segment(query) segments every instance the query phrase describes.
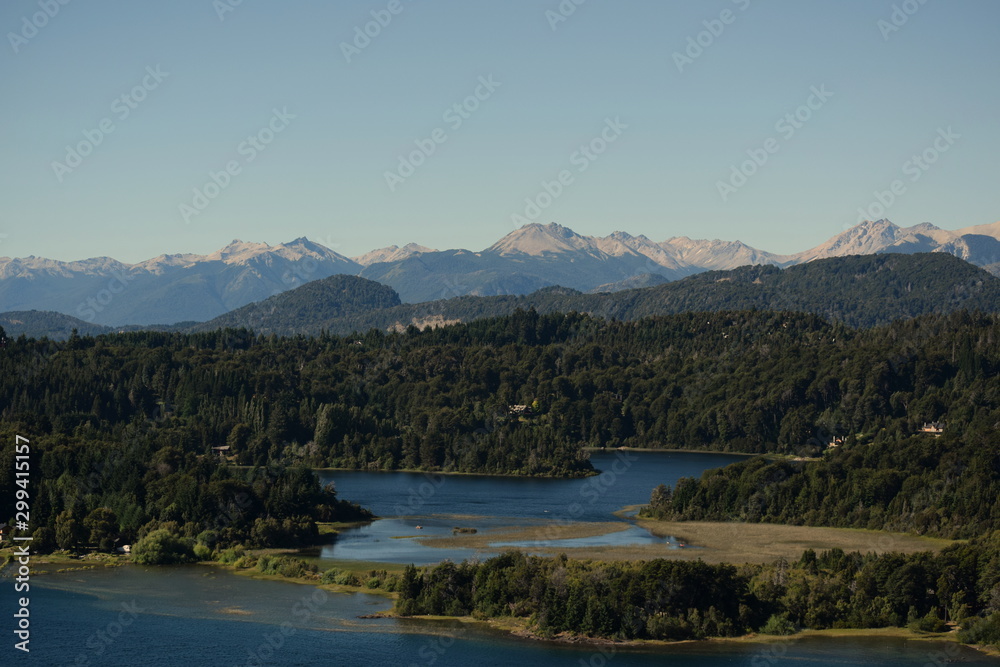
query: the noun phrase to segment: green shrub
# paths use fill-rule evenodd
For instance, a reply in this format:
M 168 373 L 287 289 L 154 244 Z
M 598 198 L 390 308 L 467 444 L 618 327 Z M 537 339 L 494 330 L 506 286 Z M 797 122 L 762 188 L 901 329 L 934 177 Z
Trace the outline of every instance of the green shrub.
M 937 615 L 932 609 L 923 617 L 909 623 L 907 627 L 912 630 L 917 632 L 938 633 L 948 631 L 948 626 Z
M 1000 646 L 1000 612 L 994 612 L 991 616 L 984 618 L 971 617 L 967 619 L 964 625 L 958 634 L 958 639 L 964 643 L 971 644 Z
M 218 554 L 217 557 L 218 562 L 225 564 L 233 564 L 235 563 L 245 556 L 245 551 L 242 546 L 237 546 L 225 549 Z
M 683 619 L 665 614 L 659 613 L 649 618 L 647 624 L 647 632 L 651 638 L 662 640 L 680 640 L 692 638 L 693 634 L 690 624 Z
M 253 556 L 249 555 L 243 555 L 233 564 L 235 568 L 247 569 L 255 567 L 257 561 Z
M 215 548 L 218 542 L 218 533 L 214 530 L 204 530 L 196 536 L 196 543 L 204 545 L 211 549 Z
M 335 576 L 334 581 L 337 585 L 357 586 L 360 584 L 360 580 L 353 574 L 349 572 L 342 572 Z
M 298 578 L 308 575 L 308 570 L 306 564 L 300 560 L 289 558 L 283 558 L 278 566 L 278 573 L 282 576 L 288 578 Z
M 781 636 L 794 634 L 797 630 L 796 626 L 790 621 L 785 613 L 781 613 L 772 615 L 760 630 L 760 634 L 775 635 Z
M 195 557 L 190 541 L 176 537 L 163 528 L 153 531 L 136 543 L 132 548 L 131 552 L 136 563 L 149 565 L 172 564 L 184 563 L 193 561 Z

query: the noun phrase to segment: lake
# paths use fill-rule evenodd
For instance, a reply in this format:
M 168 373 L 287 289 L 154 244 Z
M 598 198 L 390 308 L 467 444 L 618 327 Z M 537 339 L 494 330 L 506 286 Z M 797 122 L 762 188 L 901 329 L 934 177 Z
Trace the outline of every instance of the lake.
M 658 538 L 635 526 L 610 534 L 593 537 L 525 542 L 498 540 L 492 549 L 437 548 L 423 545 L 417 540 L 451 535 L 454 527 L 473 528 L 480 532 L 516 527 L 547 526 L 586 522 L 626 522 L 614 513 L 627 506 L 646 503 L 653 488 L 662 483 L 673 486 L 680 477 L 698 477 L 707 469 L 721 467 L 746 458 L 735 454 L 611 451 L 594 453 L 590 459 L 601 475 L 579 479 L 558 479 L 345 471 L 322 471 L 321 481 L 335 483 L 339 495 L 371 509 L 383 519 L 369 525 L 344 530 L 334 544 L 322 548 L 320 556 L 332 566 L 336 560 L 370 560 L 394 563 L 430 564 L 448 558 L 455 561 L 475 557 L 490 557 L 507 547 L 536 548 L 551 547 L 624 546 L 674 541 Z
M 816 665 L 926 665 L 942 655 L 953 662 L 975 665 L 998 664 L 968 649 L 935 644 L 893 639 L 802 639 L 770 644 L 701 642 L 648 650 L 631 650 L 559 645 L 515 638 L 477 626 L 398 619 L 360 619 L 364 615 L 391 607 L 387 598 L 373 595 L 328 593 L 312 586 L 251 579 L 209 566 L 158 568 L 127 566 L 34 576 L 31 581 L 31 655 L 13 649 L 12 624 L 2 628 L 9 644 L 3 648 L 2 664 L 86 665 L 210 665 L 214 667 L 279 665 L 416 666 L 568 665 L 602 667 L 609 665 L 773 666 L 791 661 Z M 644 533 L 611 512 L 646 501 L 653 486 L 737 460 L 730 455 L 642 453 L 619 457 L 619 453 L 595 453 L 594 464 L 605 471 L 601 476 L 580 480 L 557 480 L 385 473 L 333 472 L 322 476 L 336 482 L 340 495 L 372 508 L 385 519 L 346 534 L 324 559 L 389 557 L 390 562 L 416 562 L 431 552 L 443 559 L 449 551 L 425 547 L 408 538 L 392 539 L 393 532 L 411 534 L 417 520 L 423 533 L 449 534 L 453 525 L 477 524 L 485 530 L 504 525 L 539 525 L 555 521 L 622 522 L 624 530 L 610 534 L 620 541 L 642 540 Z M 11 624 L 15 595 L 3 594 L 0 615 Z M 12 581 L 0 582 L 10 592 Z
M 356 618 L 390 606 L 386 598 L 362 594 L 332 594 L 310 586 L 251 579 L 209 566 L 161 568 L 126 566 L 35 577 L 31 586 L 32 635 L 30 656 L 12 648 L 11 634 L 4 629 L 10 643 L 3 647 L 3 664 L 190 666 L 194 665 L 256 667 L 264 665 L 380 666 L 547 666 L 684 665 L 710 667 L 719 665 L 774 666 L 779 664 L 916 666 L 931 663 L 938 653 L 953 662 L 971 665 L 998 664 L 970 650 L 954 646 L 947 655 L 943 645 L 894 639 L 815 639 L 766 644 L 715 642 L 686 644 L 646 651 L 558 645 L 514 638 L 474 626 L 460 626 L 455 622 L 430 623 L 410 620 Z M 13 596 L 4 594 L 0 615 L 9 620 L 13 613 Z

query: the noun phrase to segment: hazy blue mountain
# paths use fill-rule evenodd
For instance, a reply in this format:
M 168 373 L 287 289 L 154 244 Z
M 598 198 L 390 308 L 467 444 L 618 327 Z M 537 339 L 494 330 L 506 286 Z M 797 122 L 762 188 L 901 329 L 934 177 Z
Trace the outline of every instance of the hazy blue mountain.
M 274 246 L 237 241 L 210 255 L 165 255 L 131 266 L 105 257 L 74 262 L 59 262 L 42 258 L 0 259 L 0 310 L 49 310 L 68 314 L 90 323 L 107 325 L 169 323 L 185 320 L 204 321 L 244 305 L 317 279 L 340 273 L 356 273 L 361 267 L 352 261 L 320 245 L 302 238 L 290 243 Z
M 196 328 L 201 331 L 222 326 L 249 326 L 266 333 L 318 333 L 323 330 L 341 334 L 371 329 L 398 330 L 409 326 L 426 327 L 510 314 L 519 309 L 534 309 L 541 313 L 578 311 L 623 320 L 693 311 L 754 310 L 808 312 L 854 326 L 869 326 L 930 313 L 945 314 L 961 309 L 1000 312 L 1000 278 L 944 252 L 912 255 L 891 254 L 829 258 L 783 269 L 775 266 L 748 266 L 732 270 L 707 272 L 660 285 L 611 293 L 586 294 L 570 288 L 548 287 L 528 295 L 464 296 L 429 302 L 368 309 L 372 301 L 364 296 L 389 289 L 358 277 L 348 287 L 358 294 L 352 298 L 355 311 L 338 315 L 339 301 L 327 302 L 326 283 L 343 277 L 329 278 L 313 290 L 311 284 L 274 297 L 242 312 L 253 312 L 254 318 L 219 318 Z
M 335 319 L 344 319 L 360 313 L 388 309 L 401 304 L 399 296 L 394 290 L 382 284 L 351 275 L 337 275 L 310 282 L 297 288 L 239 308 L 210 321 L 190 327 L 192 331 L 203 331 L 224 328 L 250 328 L 261 334 L 279 333 L 288 334 L 312 331 L 314 324 Z
M 92 324 L 71 316 L 56 312 L 31 310 L 32 311 L 15 311 L 0 313 L 0 325 L 5 331 L 8 337 L 15 338 L 23 334 L 30 338 L 39 338 L 46 337 L 56 340 L 63 340 L 69 338 L 73 330 L 77 330 L 79 335 L 97 335 L 113 331 L 108 327 Z
M 827 258 L 880 253 L 889 254 L 935 253 L 952 255 L 996 272 L 1000 261 L 1000 223 L 947 231 L 926 223 L 903 229 L 886 220 L 863 222 L 806 251 L 790 255 L 776 255 L 736 241 L 698 240 L 678 235 L 661 242 L 619 231 L 604 237 L 585 236 L 559 224 L 529 224 L 506 235 L 491 246 L 478 252 L 463 249 L 435 250 L 414 243 L 377 249 L 352 260 L 304 238 L 276 246 L 236 241 L 211 255 L 165 255 L 131 266 L 106 257 L 63 263 L 35 257 L 16 259 L 0 258 L 0 310 L 42 310 L 62 312 L 90 323 L 113 325 L 206 321 L 230 311 L 321 278 L 339 274 L 356 275 L 392 287 L 404 303 L 420 303 L 462 296 L 528 295 L 548 286 L 559 285 L 582 291 L 619 291 L 678 279 L 712 270 L 727 270 L 748 265 L 787 267 Z

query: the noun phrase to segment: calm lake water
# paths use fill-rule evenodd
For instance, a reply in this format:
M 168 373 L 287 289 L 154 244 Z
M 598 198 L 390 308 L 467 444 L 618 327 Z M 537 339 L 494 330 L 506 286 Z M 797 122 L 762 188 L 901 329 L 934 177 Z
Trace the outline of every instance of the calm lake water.
M 512 639 L 497 633 L 452 622 L 434 623 L 356 618 L 390 606 L 384 598 L 360 594 L 331 594 L 310 586 L 249 579 L 207 566 L 152 568 L 127 566 L 35 577 L 31 590 L 31 654 L 14 651 L 8 628 L 3 630 L 9 641 L 0 664 L 69 665 L 187 666 L 204 665 L 214 667 L 280 665 L 367 667 L 397 666 L 480 667 L 510 665 L 525 667 L 556 665 L 578 666 L 675 665 L 709 667 L 724 665 L 767 667 L 786 664 L 922 666 L 945 654 L 951 662 L 972 665 L 997 664 L 968 649 L 931 644 L 901 640 L 801 640 L 770 644 L 706 643 L 674 646 L 649 652 L 561 646 L 536 641 Z M 0 613 L 9 627 L 13 606 L 13 595 L 3 595 Z M 7 591 L 11 582 L 0 582 Z
M 130 566 L 34 576 L 31 581 L 31 654 L 13 649 L 14 584 L 1 580 L 0 629 L 8 644 L 0 650 L 0 664 L 71 665 L 209 665 L 213 667 L 278 665 L 419 666 L 568 665 L 602 667 L 606 665 L 742 665 L 770 667 L 782 664 L 923 666 L 944 655 L 951 662 L 975 665 L 999 664 L 969 650 L 941 645 L 899 640 L 804 640 L 767 644 L 698 643 L 644 651 L 563 646 L 513 638 L 481 628 L 450 622 L 432 623 L 402 620 L 358 618 L 391 606 L 384 597 L 361 594 L 331 594 L 311 586 L 249 579 L 207 566 L 155 568 Z M 336 481 L 341 496 L 362 503 L 386 518 L 343 538 L 329 558 L 388 556 L 397 562 L 418 562 L 428 551 L 410 539 L 391 539 L 391 533 L 412 534 L 414 519 L 421 521 L 422 533 L 450 534 L 452 526 L 474 522 L 484 527 L 541 524 L 555 520 L 622 521 L 610 514 L 624 506 L 646 502 L 653 487 L 736 459 L 719 455 L 642 453 L 624 462 L 613 454 L 594 455 L 595 465 L 609 472 L 588 480 L 524 480 L 483 477 L 434 477 L 397 473 L 334 473 L 323 476 Z M 627 525 L 622 540 L 643 540 L 643 532 Z M 440 560 L 446 550 L 431 549 Z
M 442 514 L 549 520 L 555 517 L 579 521 L 606 521 L 614 519 L 613 512 L 625 506 L 646 503 L 653 488 L 662 483 L 672 485 L 682 477 L 699 477 L 705 470 L 724 466 L 747 457 L 705 453 L 620 452 L 594 452 L 590 459 L 595 467 L 603 472 L 598 476 L 581 479 L 522 478 L 410 473 L 373 473 L 350 471 L 321 472 L 323 482 L 334 481 L 340 496 L 370 508 L 381 517 Z
M 419 538 L 450 536 L 454 527 L 474 528 L 481 533 L 494 529 L 585 522 L 627 521 L 613 514 L 626 506 L 647 503 L 652 489 L 662 483 L 672 485 L 682 476 L 698 477 L 705 470 L 724 466 L 747 457 L 719 454 L 612 451 L 593 453 L 591 460 L 601 475 L 583 479 L 550 479 L 344 471 L 321 472 L 323 482 L 335 482 L 339 495 L 370 508 L 383 519 L 366 526 L 344 530 L 334 544 L 322 548 L 321 558 L 333 565 L 335 560 L 372 560 L 381 562 L 427 564 L 448 558 L 455 561 L 498 554 L 506 547 L 536 548 L 551 547 L 623 546 L 664 542 L 676 546 L 676 541 L 659 538 L 636 526 L 602 536 L 547 541 L 519 542 L 500 539 L 488 549 L 435 548 L 419 544 Z

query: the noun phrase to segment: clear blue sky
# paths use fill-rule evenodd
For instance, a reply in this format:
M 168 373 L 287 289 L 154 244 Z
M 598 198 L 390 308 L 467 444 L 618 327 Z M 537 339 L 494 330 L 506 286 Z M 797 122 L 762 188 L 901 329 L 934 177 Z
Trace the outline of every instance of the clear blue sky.
M 546 11 L 558 11 L 559 0 L 399 0 L 402 10 L 349 64 L 341 47 L 390 0 L 273 2 L 246 0 L 219 19 L 219 0 L 68 2 L 35 33 L 23 24 L 41 10 L 38 0 L 7 0 L 0 9 L 2 97 L 0 135 L 0 256 L 40 255 L 65 260 L 107 255 L 132 263 L 166 252 L 210 252 L 236 238 L 277 243 L 305 235 L 348 255 L 410 240 L 438 248 L 483 248 L 513 229 L 512 216 L 565 168 L 574 180 L 537 220 L 558 222 L 581 233 L 605 235 L 619 229 L 661 240 L 676 235 L 740 240 L 777 253 L 801 250 L 844 230 L 897 178 L 906 188 L 885 214 L 899 225 L 931 222 L 947 229 L 996 222 L 998 211 L 1000 4 L 992 0 L 928 0 L 895 31 L 886 32 L 897 0 L 680 0 L 588 0 L 554 30 Z M 438 127 L 447 138 L 416 172 L 391 192 L 384 175 Z M 717 184 L 771 137 L 779 150 L 724 202 Z M 205 209 L 185 222 L 179 207 L 232 160 L 241 170 Z M 580 145 L 599 137 L 608 117 L 628 126 L 582 174 L 571 159 Z M 775 130 L 777 121 L 806 102 L 814 85 L 834 93 L 790 138 Z M 940 129 L 961 135 L 915 183 L 903 170 L 908 158 L 932 147 Z M 731 21 L 703 52 L 680 71 L 673 57 L 726 9 Z M 442 115 L 491 75 L 500 86 L 457 128 Z M 115 127 L 70 173 L 52 166 L 106 119 Z M 277 107 L 295 116 L 251 162 L 245 139 L 267 127 Z M 145 81 L 149 89 L 133 110 L 114 100 Z M 158 82 L 146 72 L 157 67 L 169 75 Z

